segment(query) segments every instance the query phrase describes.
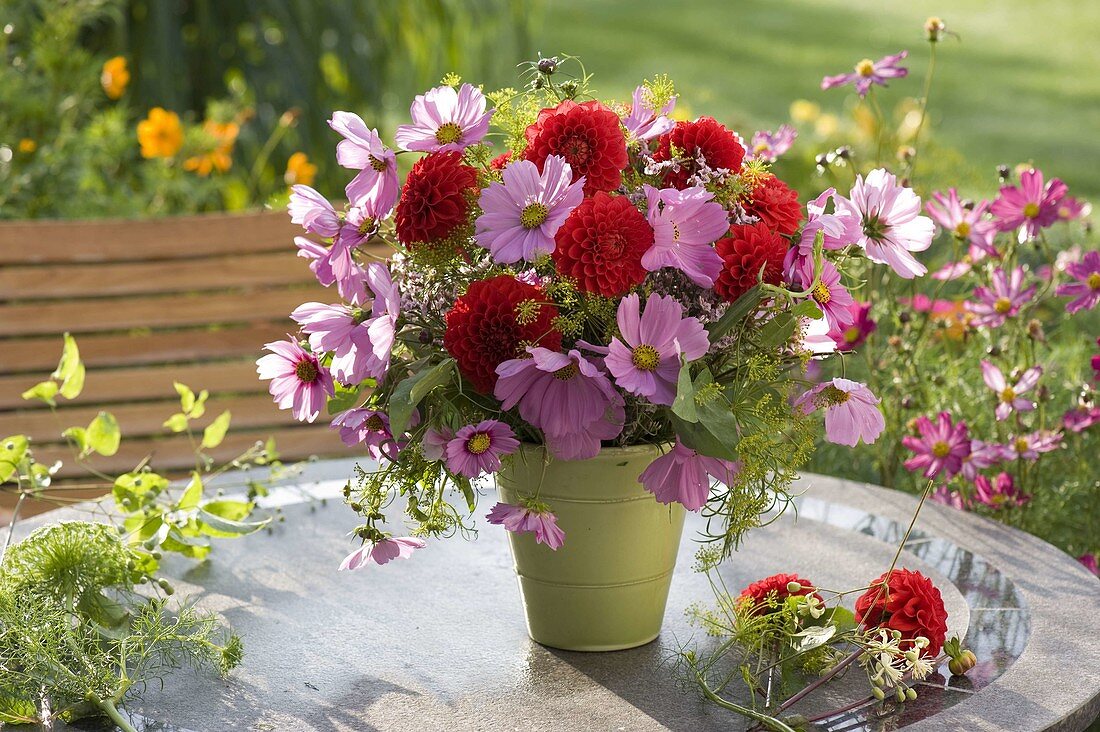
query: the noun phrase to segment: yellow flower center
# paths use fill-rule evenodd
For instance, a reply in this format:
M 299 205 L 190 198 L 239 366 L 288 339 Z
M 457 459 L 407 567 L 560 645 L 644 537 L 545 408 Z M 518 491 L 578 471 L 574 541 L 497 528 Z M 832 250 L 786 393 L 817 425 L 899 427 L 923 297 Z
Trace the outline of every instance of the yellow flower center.
M 526 229 L 533 229 L 542 225 L 548 218 L 549 209 L 545 204 L 536 202 L 528 205 L 521 211 L 520 218 L 521 225 Z
M 819 303 L 823 305 L 828 304 L 831 300 L 831 294 L 829 289 L 823 282 L 819 282 L 815 287 L 813 291 L 813 298 Z
M 1032 219 L 1037 218 L 1040 212 L 1040 208 L 1038 204 L 1033 202 L 1029 202 L 1024 206 L 1023 213 L 1026 218 Z
M 359 225 L 357 230 L 360 236 L 365 236 L 376 228 L 376 220 L 371 217 L 365 217 L 361 224 Z
M 819 407 L 830 407 L 845 403 L 851 399 L 851 393 L 839 389 L 831 385 L 821 391 L 816 400 Z
M 436 140 L 442 145 L 453 143 L 459 141 L 462 135 L 462 129 L 455 122 L 447 122 L 440 126 L 435 133 Z
M 485 452 L 490 448 L 491 440 L 488 434 L 479 432 L 469 438 L 466 445 L 467 451 L 475 455 L 479 455 Z
M 1016 397 L 1016 393 L 1012 387 L 1006 387 L 1002 392 L 1000 396 L 1001 400 L 1006 403 L 1012 403 Z
M 1086 282 L 1089 288 L 1093 290 L 1100 290 L 1100 272 L 1094 272 L 1089 275 Z
M 1023 453 L 1027 451 L 1029 447 L 1029 444 L 1026 438 L 1018 437 L 1014 443 L 1014 447 L 1017 453 Z
M 1008 298 L 1000 297 L 994 302 L 994 310 L 1000 314 L 1006 314 L 1010 312 L 1012 308 L 1012 303 Z
M 932 449 L 933 455 L 939 458 L 946 457 L 950 452 L 950 447 L 945 441 L 938 441 L 933 444 Z
M 309 359 L 303 359 L 296 364 L 295 369 L 295 373 L 298 379 L 305 383 L 312 383 L 317 380 L 319 373 L 318 367 L 315 362 Z
M 570 364 L 554 372 L 553 375 L 557 380 L 567 381 L 573 378 L 579 374 L 579 367 L 574 363 L 570 363 Z
M 866 77 L 872 76 L 874 72 L 874 61 L 865 58 L 856 64 L 855 67 L 856 72 L 861 76 Z
M 844 332 L 844 336 L 847 341 L 853 343 L 859 339 L 861 332 L 859 328 L 853 325 Z
M 377 172 L 383 172 L 386 170 L 387 166 L 386 162 L 372 155 L 369 155 L 369 162 L 372 169 Z M 437 131 L 437 139 L 439 133 Z
M 962 221 L 955 228 L 955 236 L 960 239 L 965 239 L 968 237 L 971 230 L 971 226 L 968 222 Z
M 375 414 L 366 420 L 365 425 L 368 430 L 377 431 L 382 431 L 385 426 L 381 418 L 378 414 Z
M 652 346 L 643 344 L 633 349 L 631 360 L 635 368 L 645 371 L 652 371 L 656 369 L 660 362 L 660 353 Z

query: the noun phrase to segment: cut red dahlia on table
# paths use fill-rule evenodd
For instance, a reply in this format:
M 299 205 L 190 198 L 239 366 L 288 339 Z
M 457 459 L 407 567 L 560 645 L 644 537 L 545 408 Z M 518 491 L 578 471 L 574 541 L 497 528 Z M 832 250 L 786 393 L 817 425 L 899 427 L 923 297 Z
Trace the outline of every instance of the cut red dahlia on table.
M 347 205 L 339 206 L 311 187 L 295 186 L 290 213 L 314 237 L 297 243 L 329 297 L 295 310 L 304 331 L 288 346 L 334 380 L 327 407 L 342 438 L 378 456 L 378 467 L 357 477 L 348 499 L 365 520 L 355 535 L 377 546 L 389 538 L 379 506 L 402 506 L 413 536 L 447 536 L 470 529 L 477 496 L 470 480 L 512 468 L 533 444 L 550 463 L 592 459 L 611 448 L 652 449 L 652 456 L 629 477 L 636 488 L 653 494 L 653 501 L 708 513 L 726 551 L 762 517 L 741 507 L 773 505 L 809 456 L 812 411 L 799 405 L 816 395 L 802 373 L 809 359 L 824 358 L 838 303 L 849 303 L 842 260 L 858 256 L 863 238 L 887 247 L 890 222 L 860 223 L 859 216 L 872 214 L 832 189 L 812 192 L 807 208 L 770 166 L 790 145 L 775 145 L 747 162 L 743 137 L 711 116 L 673 122 L 678 96 L 666 76 L 641 84 L 627 100 L 595 99 L 585 74 L 550 58 L 527 67 L 536 82 L 494 93 L 454 80 L 417 96 L 396 140 L 387 139 L 351 112 L 332 113 L 340 164 L 351 169 Z M 858 188 L 861 202 L 893 193 L 894 177 L 871 174 Z M 749 593 L 808 594 L 809 582 L 781 576 Z M 516 509 L 554 524 L 553 508 L 534 493 L 521 495 Z M 400 156 L 413 157 L 403 184 L 397 173 Z M 878 420 L 868 418 L 861 438 L 873 441 Z M 368 415 L 385 429 L 356 429 Z M 306 418 L 319 416 L 315 406 L 294 412 Z M 919 251 L 922 242 L 907 240 L 907 251 Z M 573 528 L 561 524 L 566 548 Z M 873 396 L 860 404 L 878 410 Z

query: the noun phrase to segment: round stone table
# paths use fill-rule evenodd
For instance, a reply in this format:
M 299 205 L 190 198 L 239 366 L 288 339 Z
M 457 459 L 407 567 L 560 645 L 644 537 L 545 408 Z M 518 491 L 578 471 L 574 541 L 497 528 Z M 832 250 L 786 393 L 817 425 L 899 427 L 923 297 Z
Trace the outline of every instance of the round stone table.
M 153 732 L 287 731 L 564 730 L 673 730 L 687 732 L 747 729 L 746 719 L 708 704 L 681 677 L 674 664 L 679 650 L 690 645 L 704 650 L 714 642 L 685 620 L 685 607 L 713 599 L 704 577 L 691 571 L 699 518 L 690 514 L 660 639 L 642 648 L 590 655 L 547 649 L 529 640 L 503 529 L 480 522 L 477 540 L 433 541 L 409 560 L 349 573 L 337 573 L 337 564 L 354 547 L 346 534 L 357 518 L 337 499 L 351 461 L 312 464 L 300 490 L 276 490 L 270 500 L 282 504 L 287 520 L 272 531 L 220 543 L 207 563 L 170 558 L 164 566 L 180 596 L 223 615 L 245 639 L 244 664 L 225 681 L 184 670 L 127 707 L 137 728 Z M 979 665 L 965 677 L 951 677 L 944 669 L 918 685 L 918 700 L 904 705 L 869 705 L 818 723 L 822 730 L 1083 730 L 1100 715 L 1100 582 L 1065 554 L 1031 536 L 950 508 L 927 502 L 898 565 L 923 571 L 942 589 L 951 627 L 977 655 Z M 796 572 L 826 587 L 858 587 L 884 572 L 916 506 L 915 497 L 871 486 L 811 475 L 800 481 L 798 510 L 753 533 L 721 571 L 731 590 L 779 571 Z M 807 716 L 867 696 L 855 672 L 817 699 L 794 708 Z M 22 523 L 20 534 L 67 513 L 59 511 Z M 336 500 L 303 501 L 303 493 Z

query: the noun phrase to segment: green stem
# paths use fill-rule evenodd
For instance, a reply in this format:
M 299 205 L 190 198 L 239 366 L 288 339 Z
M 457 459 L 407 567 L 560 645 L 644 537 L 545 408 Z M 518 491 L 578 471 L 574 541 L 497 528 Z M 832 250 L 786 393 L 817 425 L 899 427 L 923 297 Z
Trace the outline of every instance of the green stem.
M 778 732 L 795 732 L 795 730 L 780 720 L 773 717 L 729 701 L 716 694 L 707 684 L 701 673 L 696 672 L 696 680 L 706 698 L 717 705 L 728 710 L 732 711 L 754 720 L 766 728 Z
M 929 66 L 925 77 L 921 103 L 921 112 L 919 122 L 914 134 L 912 147 L 915 152 L 908 162 L 907 171 L 907 177 L 911 177 L 914 170 L 918 147 L 919 138 L 924 125 L 927 114 L 927 108 L 935 66 L 936 52 L 936 42 L 931 42 L 930 47 Z
M 127 718 L 123 716 L 116 706 L 114 702 L 110 700 L 101 700 L 97 699 L 95 703 L 123 732 L 137 732 L 137 730 L 132 726 Z

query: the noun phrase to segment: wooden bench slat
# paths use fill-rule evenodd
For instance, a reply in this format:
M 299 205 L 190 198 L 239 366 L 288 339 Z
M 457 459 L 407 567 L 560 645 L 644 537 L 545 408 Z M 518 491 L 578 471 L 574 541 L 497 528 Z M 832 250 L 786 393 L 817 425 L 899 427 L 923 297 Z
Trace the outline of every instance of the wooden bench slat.
M 229 254 L 284 251 L 293 247 L 292 237 L 303 233 L 301 227 L 291 223 L 285 210 L 241 214 L 210 214 L 143 220 L 121 220 L 0 222 L 0 265 L 176 260 Z
M 130 404 L 85 406 L 60 409 L 55 413 L 40 409 L 21 411 L 0 412 L 0 437 L 15 434 L 29 434 L 38 445 L 65 441 L 60 434 L 61 430 L 70 426 L 86 426 L 102 410 L 110 412 L 118 421 L 124 440 L 136 437 L 163 435 L 170 434 L 163 426 L 163 422 L 180 409 L 178 399 Z M 236 430 L 277 425 L 293 425 L 295 421 L 288 411 L 279 410 L 268 393 L 236 397 L 210 397 L 207 402 L 207 410 L 203 417 L 193 421 L 192 426 L 196 435 L 201 435 L 201 430 L 227 408 L 232 411 L 231 428 Z
M 281 252 L 208 258 L 175 262 L 25 266 L 13 266 L 0 269 L 0 297 L 13 301 L 146 294 L 156 294 L 314 283 L 315 279 L 306 262 L 298 257 L 288 241 L 288 248 Z
M 222 293 L 116 298 L 82 302 L 53 302 L 40 304 L 0 305 L 0 336 L 37 335 L 56 333 L 65 327 L 74 334 L 140 328 L 163 328 L 215 324 L 285 320 L 290 312 L 304 301 L 324 297 L 327 293 L 311 288 L 305 289 L 268 290 L 251 293 Z
M 254 324 L 244 327 L 130 334 L 85 334 L 77 338 L 81 357 L 89 369 L 117 366 L 135 366 L 246 357 L 257 358 L 264 343 L 282 339 L 295 330 L 295 324 L 287 318 L 284 322 Z M 44 378 L 55 368 L 61 352 L 62 340 L 58 334 L 45 337 L 29 337 L 0 342 L 0 374 L 28 373 L 38 377 L 32 384 Z
M 74 400 L 58 400 L 63 404 L 105 404 L 169 398 L 175 395 L 173 382 L 178 381 L 196 390 L 207 389 L 211 394 L 228 393 L 242 394 L 266 391 L 266 383 L 258 380 L 254 363 L 260 354 L 258 349 L 252 358 L 240 361 L 99 370 L 87 371 L 84 391 Z M 0 376 L 0 411 L 19 409 L 46 409 L 46 405 L 39 400 L 25 401 L 19 395 L 46 377 L 43 373 L 8 376 Z

